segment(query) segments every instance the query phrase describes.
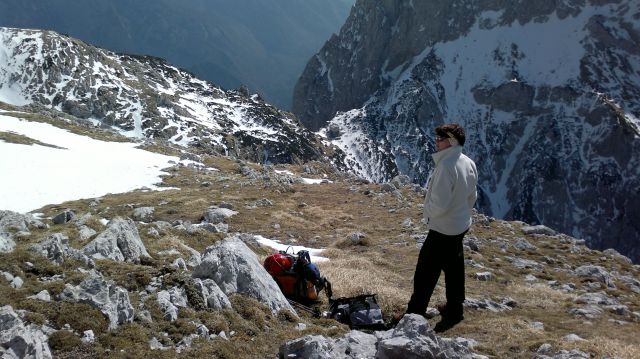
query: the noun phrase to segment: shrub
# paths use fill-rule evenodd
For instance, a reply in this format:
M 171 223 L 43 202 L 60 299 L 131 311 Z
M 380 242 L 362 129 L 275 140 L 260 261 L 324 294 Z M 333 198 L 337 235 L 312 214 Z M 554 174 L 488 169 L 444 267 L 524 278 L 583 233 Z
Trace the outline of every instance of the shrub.
M 72 332 L 65 330 L 59 330 L 49 336 L 48 342 L 51 349 L 55 351 L 69 351 L 81 345 L 82 345 L 81 339 Z

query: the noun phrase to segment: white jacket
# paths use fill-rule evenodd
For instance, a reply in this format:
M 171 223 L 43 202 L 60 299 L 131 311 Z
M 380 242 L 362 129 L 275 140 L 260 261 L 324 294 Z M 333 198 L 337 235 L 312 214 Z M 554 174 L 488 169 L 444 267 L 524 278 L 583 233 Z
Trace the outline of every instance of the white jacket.
M 477 171 L 475 163 L 468 157 L 462 153 L 462 146 L 453 146 L 432 155 L 436 166 L 428 181 L 424 207 L 424 219 L 428 228 L 447 235 L 458 235 L 469 229 L 471 225 L 471 211 L 477 199 Z

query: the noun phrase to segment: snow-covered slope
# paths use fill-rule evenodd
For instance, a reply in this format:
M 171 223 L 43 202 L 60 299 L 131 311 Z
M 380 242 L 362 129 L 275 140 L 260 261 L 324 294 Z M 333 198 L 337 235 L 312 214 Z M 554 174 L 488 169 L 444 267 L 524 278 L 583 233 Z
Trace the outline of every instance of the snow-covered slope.
M 464 149 L 477 162 L 480 175 L 480 208 L 493 216 L 545 224 L 578 237 L 583 237 L 599 248 L 613 247 L 640 261 L 640 170 L 640 3 L 636 1 L 574 1 L 548 2 L 444 1 L 418 1 L 375 2 L 359 1 L 339 36 L 332 38 L 310 62 L 296 87 L 294 110 L 309 128 L 326 127 L 322 132 L 347 153 L 346 162 L 356 172 L 375 181 L 385 181 L 400 173 L 410 175 L 417 183 L 424 183 L 432 166 L 429 155 L 434 149 L 432 128 L 444 122 L 460 122 L 467 130 L 469 139 Z
M 47 31 L 0 28 L 0 100 L 14 105 L 36 104 L 68 113 L 76 117 L 93 121 L 97 124 L 115 128 L 130 137 L 141 138 L 165 139 L 178 144 L 199 147 L 206 151 L 227 154 L 260 162 L 287 162 L 322 158 L 319 142 L 313 134 L 301 128 L 295 117 L 266 103 L 257 95 L 250 96 L 246 91 L 225 91 L 157 58 L 122 55 L 88 45 L 78 40 Z
M 100 141 L 64 130 L 46 123 L 28 121 L 20 118 L 20 114 L 12 116 L 3 115 L 4 111 L 0 111 L 0 133 L 11 133 L 38 142 L 32 145 L 8 142 L 0 140 L 0 173 L 4 174 L 0 179 L 0 209 L 21 212 L 28 212 L 48 204 L 64 202 L 68 200 L 97 197 L 110 193 L 121 193 L 144 187 L 156 190 L 161 189 L 154 185 L 161 182 L 162 169 L 169 167 L 179 161 L 178 157 L 167 156 L 138 149 L 136 143 L 109 142 Z M 23 113 L 28 116 L 33 114 Z

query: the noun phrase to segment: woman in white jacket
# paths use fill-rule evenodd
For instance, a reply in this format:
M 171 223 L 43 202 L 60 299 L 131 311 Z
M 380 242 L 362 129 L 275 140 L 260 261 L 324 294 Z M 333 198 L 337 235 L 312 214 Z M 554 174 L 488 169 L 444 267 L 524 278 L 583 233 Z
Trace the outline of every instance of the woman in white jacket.
M 457 124 L 447 124 L 435 128 L 437 152 L 432 155 L 436 167 L 428 180 L 424 206 L 424 220 L 429 231 L 419 255 L 414 276 L 414 290 L 406 312 L 425 315 L 428 304 L 441 272 L 444 271 L 447 303 L 439 308 L 442 319 L 436 326 L 436 331 L 443 331 L 463 320 L 464 284 L 464 262 L 462 240 L 471 225 L 471 211 L 477 199 L 477 171 L 475 163 L 461 151 L 466 139 L 463 128 Z

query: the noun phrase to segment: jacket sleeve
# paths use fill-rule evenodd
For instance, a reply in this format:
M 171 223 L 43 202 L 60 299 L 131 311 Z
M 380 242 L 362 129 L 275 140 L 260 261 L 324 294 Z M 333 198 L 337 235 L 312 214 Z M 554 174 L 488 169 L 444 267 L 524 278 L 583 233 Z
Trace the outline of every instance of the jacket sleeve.
M 455 182 L 453 176 L 452 169 L 444 168 L 440 171 L 435 172 L 430 185 L 431 188 L 428 191 L 428 195 L 425 199 L 424 210 L 424 218 L 426 223 L 429 223 L 429 219 L 432 217 L 437 217 L 443 215 L 449 208 L 451 204 L 454 184 Z
M 475 164 L 476 163 L 471 162 L 471 170 L 469 174 L 469 180 L 472 182 L 470 186 L 472 190 L 467 199 L 469 206 L 469 208 L 473 208 L 477 200 L 477 170 Z

